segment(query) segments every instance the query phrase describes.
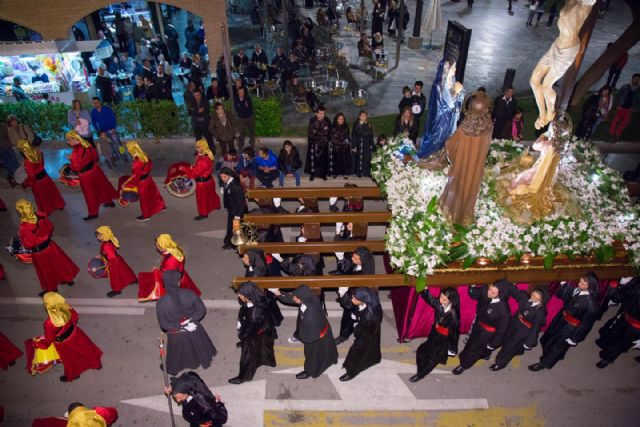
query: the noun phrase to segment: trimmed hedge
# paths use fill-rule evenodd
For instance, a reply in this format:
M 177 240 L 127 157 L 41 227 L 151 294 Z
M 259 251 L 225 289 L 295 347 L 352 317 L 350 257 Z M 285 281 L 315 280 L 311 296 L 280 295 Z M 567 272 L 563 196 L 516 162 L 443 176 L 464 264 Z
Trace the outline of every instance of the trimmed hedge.
M 132 101 L 126 101 L 112 107 L 116 113 L 119 133 L 126 138 L 161 138 L 173 136 L 185 136 L 192 135 L 190 118 L 184 105 L 178 106 L 169 101 L 150 102 Z M 64 135 L 69 129 L 67 122 L 67 115 L 70 107 L 64 104 L 49 104 L 33 102 L 0 104 L 0 119 L 4 119 L 11 114 L 17 116 L 21 122 L 28 124 L 40 136 L 45 139 L 64 139 Z M 280 99 L 273 97 L 266 99 L 252 98 L 256 122 L 256 132 L 258 136 L 280 136 L 282 132 L 282 107 Z M 230 103 L 226 102 L 225 108 L 229 109 Z M 90 111 L 90 107 L 84 106 Z

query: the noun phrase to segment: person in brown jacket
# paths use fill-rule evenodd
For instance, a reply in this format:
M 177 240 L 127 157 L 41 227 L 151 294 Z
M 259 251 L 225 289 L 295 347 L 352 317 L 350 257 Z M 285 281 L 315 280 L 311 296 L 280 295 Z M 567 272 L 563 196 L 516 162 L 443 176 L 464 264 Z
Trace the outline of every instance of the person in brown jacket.
M 224 110 L 224 105 L 218 102 L 214 104 L 214 111 L 215 113 L 212 117 L 210 123 L 210 130 L 214 137 L 219 143 L 221 147 L 221 151 L 222 155 L 227 154 L 228 150 L 234 148 L 234 144 L 236 129 L 236 124 L 230 114 Z

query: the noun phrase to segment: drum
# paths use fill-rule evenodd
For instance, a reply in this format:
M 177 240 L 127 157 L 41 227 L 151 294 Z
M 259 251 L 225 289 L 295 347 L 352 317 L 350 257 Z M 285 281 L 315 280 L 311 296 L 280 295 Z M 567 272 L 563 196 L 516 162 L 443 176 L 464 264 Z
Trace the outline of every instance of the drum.
M 411 108 L 413 114 L 416 115 L 420 114 L 422 110 L 421 106 L 418 104 L 414 104 Z
M 89 274 L 95 279 L 108 278 L 108 268 L 105 260 L 101 256 L 97 256 L 92 258 L 88 261 L 87 269 Z
M 19 261 L 26 264 L 32 264 L 32 257 L 31 250 L 25 248 L 21 243 L 20 239 L 17 237 L 13 237 L 10 241 L 9 246 L 6 247 L 7 251 L 12 255 Z
M 35 346 L 35 342 L 44 337 L 35 337 L 32 339 L 33 351 L 33 356 L 30 365 L 30 371 L 31 375 L 42 374 L 46 372 L 54 366 L 58 364 L 62 363 L 61 359 L 53 343 L 46 349 L 41 349 Z M 31 352 L 27 351 L 28 355 Z
M 25 169 L 24 166 L 19 166 L 15 171 L 13 177 L 15 182 L 20 185 L 24 184 L 27 179 L 27 174 Z
M 186 171 L 190 168 L 190 164 L 186 162 L 177 162 L 170 166 L 164 183 L 166 188 L 170 195 L 180 198 L 188 197 L 194 194 L 196 186 L 195 184 L 195 180 L 187 176 Z
M 71 167 L 69 163 L 63 165 L 59 172 L 59 181 L 66 186 L 72 188 L 79 188 L 80 184 L 79 176 Z
M 126 207 L 131 203 L 139 201 L 139 195 L 137 187 L 129 188 L 123 186 L 130 177 L 130 175 L 124 175 L 119 178 L 118 183 L 118 192 L 120 195 L 118 202 L 121 206 Z

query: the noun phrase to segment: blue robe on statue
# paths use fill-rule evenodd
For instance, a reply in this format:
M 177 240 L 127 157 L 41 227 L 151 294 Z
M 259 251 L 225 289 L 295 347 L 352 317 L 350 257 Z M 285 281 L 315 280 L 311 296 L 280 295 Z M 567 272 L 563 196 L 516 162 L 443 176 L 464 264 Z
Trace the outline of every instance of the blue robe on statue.
M 461 107 L 465 92 L 461 91 L 454 99 L 450 91 L 455 83 L 455 78 L 451 82 L 451 88 L 446 87 L 445 61 L 441 60 L 438 66 L 437 72 L 431 90 L 430 94 L 427 119 L 425 123 L 422 142 L 417 155 L 421 158 L 426 158 L 432 154 L 442 149 L 446 141 L 456 130 Z

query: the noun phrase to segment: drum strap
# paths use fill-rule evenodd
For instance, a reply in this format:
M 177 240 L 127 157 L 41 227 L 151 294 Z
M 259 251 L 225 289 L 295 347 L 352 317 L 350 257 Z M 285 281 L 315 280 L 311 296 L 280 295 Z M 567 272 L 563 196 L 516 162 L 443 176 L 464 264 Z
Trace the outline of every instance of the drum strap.
M 80 173 L 82 173 L 90 171 L 94 166 L 94 162 L 90 162 L 90 163 L 83 167 L 79 172 Z
M 42 251 L 47 248 L 50 244 L 51 243 L 51 239 L 48 239 L 48 240 L 30 249 L 32 253 L 37 253 Z
M 44 169 L 35 175 L 35 179 L 38 180 L 44 179 L 47 175 L 46 169 L 45 171 Z
M 212 179 L 212 176 L 210 175 L 206 177 L 199 177 L 195 178 L 195 181 L 201 183 L 206 182 Z
M 68 329 L 63 333 L 60 335 L 56 336 L 55 341 L 58 342 L 62 342 L 68 338 L 69 338 L 75 328 L 73 323 L 70 323 L 70 325 Z

